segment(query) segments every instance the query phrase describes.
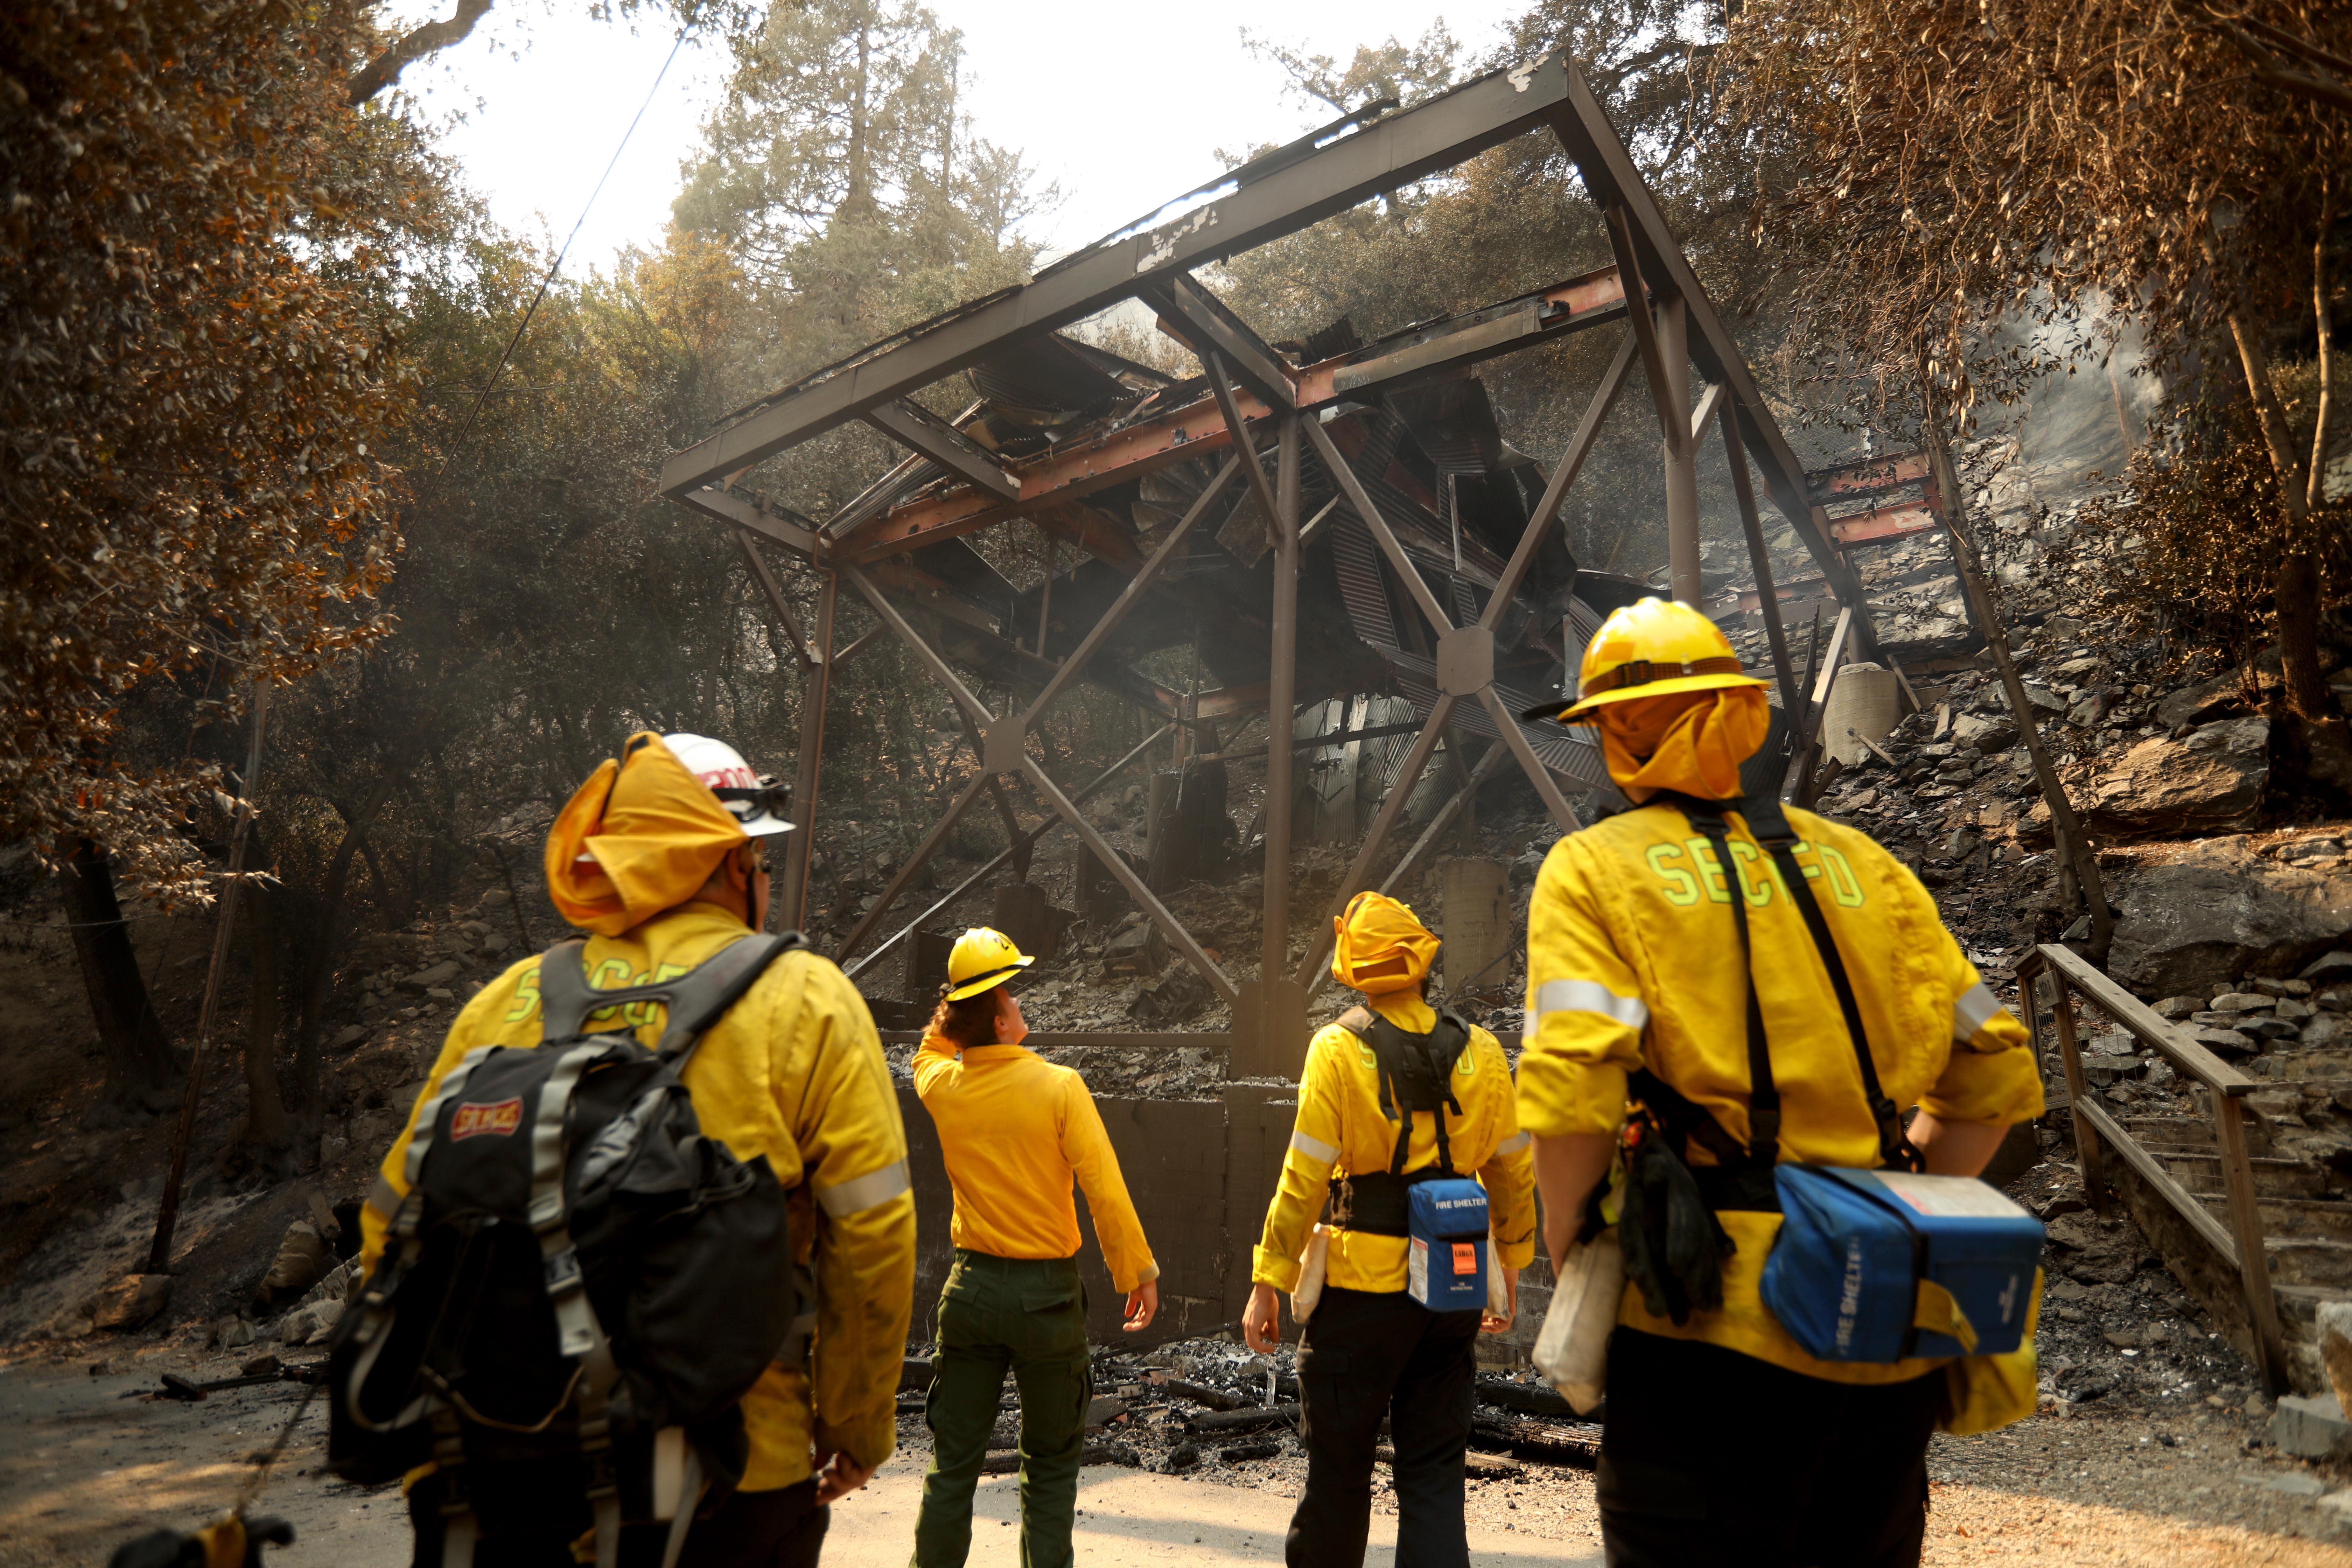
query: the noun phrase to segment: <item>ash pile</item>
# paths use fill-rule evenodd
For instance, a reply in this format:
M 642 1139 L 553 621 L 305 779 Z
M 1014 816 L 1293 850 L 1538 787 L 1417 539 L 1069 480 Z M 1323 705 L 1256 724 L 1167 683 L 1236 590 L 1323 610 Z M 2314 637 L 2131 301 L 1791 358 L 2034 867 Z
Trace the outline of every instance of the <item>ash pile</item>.
M 1295 1346 L 1284 1345 L 1268 1356 L 1221 1338 L 1174 1341 L 1142 1353 L 1099 1346 L 1095 1352 L 1085 1463 L 1118 1465 L 1255 1486 L 1274 1478 L 1303 1483 L 1306 1460 L 1297 1435 L 1300 1404 Z M 1590 1468 L 1598 1454 L 1601 1426 L 1575 1415 L 1563 1398 L 1528 1373 L 1509 1377 L 1479 1375 L 1467 1474 L 1494 1479 L 1522 1474 L 1529 1465 Z M 931 1365 L 919 1352 L 907 1362 L 898 1403 L 900 1445 L 920 1451 L 929 1446 L 922 1414 Z M 1015 1385 L 1006 1381 L 984 1473 L 1005 1473 L 1018 1468 L 1019 1404 Z M 1384 1443 L 1377 1457 L 1384 1467 L 1391 1459 Z

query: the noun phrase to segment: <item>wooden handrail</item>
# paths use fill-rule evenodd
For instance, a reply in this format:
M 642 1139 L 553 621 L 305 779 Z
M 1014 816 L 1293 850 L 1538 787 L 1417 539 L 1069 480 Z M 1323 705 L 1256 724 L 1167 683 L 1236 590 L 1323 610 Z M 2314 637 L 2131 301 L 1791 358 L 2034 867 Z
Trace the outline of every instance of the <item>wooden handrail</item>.
M 2036 984 L 2045 973 L 2054 984 L 2053 1017 L 2069 1097 L 2077 1157 L 2088 1202 L 2103 1214 L 2109 1205 L 2104 1158 L 2112 1148 L 2238 1273 L 2257 1366 L 2268 1391 L 2275 1396 L 2289 1388 L 2284 1341 L 2245 1132 L 2242 1097 L 2262 1085 L 2194 1042 L 2070 949 L 2039 943 L 2015 967 L 2036 1064 L 2042 1051 Z M 2109 1016 L 2210 1090 L 2215 1138 L 2230 1215 L 2226 1226 L 2163 1168 L 2162 1163 L 2103 1107 L 2091 1100 L 2076 1034 L 2070 989 L 2077 990 Z
M 2016 973 L 2021 984 L 2028 983 L 2046 966 L 2064 974 L 2066 981 L 2135 1037 L 2164 1056 L 2179 1071 L 2219 1093 L 2239 1098 L 2264 1086 L 2187 1037 L 2177 1025 L 2164 1019 L 2076 952 L 2061 946 L 2042 943 L 2019 963 Z

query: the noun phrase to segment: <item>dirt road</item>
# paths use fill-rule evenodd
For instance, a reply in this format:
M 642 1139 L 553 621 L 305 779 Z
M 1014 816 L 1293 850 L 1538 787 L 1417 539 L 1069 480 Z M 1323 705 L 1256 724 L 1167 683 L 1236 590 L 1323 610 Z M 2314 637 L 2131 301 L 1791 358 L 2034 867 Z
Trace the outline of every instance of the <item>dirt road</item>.
M 1937 1441 L 1927 1563 L 2164 1564 L 2166 1568 L 2234 1568 L 2238 1564 L 2352 1565 L 2352 1527 L 2323 1497 L 2347 1481 L 2245 1447 L 2245 1426 L 2227 1414 L 2200 1410 L 2168 1420 L 2042 1416 L 1987 1438 Z M 93 1376 L 89 1364 L 45 1357 L 0 1366 L 0 1568 L 101 1565 L 111 1549 L 149 1527 L 199 1523 L 226 1504 L 302 1396 L 295 1384 L 223 1393 L 194 1405 L 151 1397 L 165 1369 L 209 1377 L 233 1373 L 235 1363 L 156 1348 L 144 1356 L 118 1355 Z M 1087 1561 L 1275 1563 L 1304 1463 L 1294 1455 L 1231 1468 L 1212 1462 L 1181 1478 L 1107 1467 L 1086 1471 L 1077 1544 Z M 270 1558 L 286 1568 L 397 1568 L 408 1560 L 407 1529 L 396 1489 L 352 1489 L 323 1472 L 324 1408 L 313 1403 L 280 1458 L 262 1507 L 294 1521 L 298 1543 Z M 1600 1548 L 1589 1473 L 1530 1465 L 1521 1476 L 1473 1482 L 1468 1501 L 1474 1559 L 1497 1568 L 1598 1568 Z M 838 1568 L 898 1568 L 905 1562 L 925 1455 L 917 1423 L 906 1422 L 904 1445 L 870 1489 L 838 1510 L 825 1559 Z M 1011 1568 L 1018 1532 L 1008 1521 L 1016 1517 L 1015 1482 L 1005 1476 L 982 1484 L 972 1560 L 982 1568 Z M 1374 1522 L 1373 1568 L 1390 1562 L 1385 1522 Z

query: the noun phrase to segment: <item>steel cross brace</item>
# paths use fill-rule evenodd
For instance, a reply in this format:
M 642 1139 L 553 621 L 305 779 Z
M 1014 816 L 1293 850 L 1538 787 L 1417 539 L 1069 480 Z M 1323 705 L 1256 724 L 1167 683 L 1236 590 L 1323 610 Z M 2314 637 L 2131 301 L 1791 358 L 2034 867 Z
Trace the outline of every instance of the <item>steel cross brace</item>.
M 1475 628 L 1485 634 L 1488 677 L 1479 692 L 1502 741 L 1529 777 L 1563 834 L 1581 826 L 1518 728 L 1515 717 L 1504 711 L 1491 686 L 1492 634 L 1531 565 L 1535 552 L 1591 450 L 1599 432 L 1628 381 L 1639 340 L 1629 331 L 1589 404 Z M 1443 683 L 1428 720 L 1402 763 L 1338 891 L 1335 914 L 1362 884 L 1449 723 L 1460 697 Z M 1314 420 L 1306 422 L 1318 456 L 1375 538 L 1441 639 L 1455 630 L 1348 463 Z M 1319 929 L 1309 948 L 1300 982 L 1311 986 L 1328 961 L 1332 938 L 1328 929 Z M 1478 766 L 1483 770 L 1495 759 L 1492 752 Z
M 1164 906 L 1027 752 L 1023 742 L 1028 730 L 1093 656 L 1179 548 L 1238 468 L 1237 454 L 1196 500 L 1071 656 L 1066 659 L 1028 710 L 1017 719 L 999 720 L 961 680 L 934 647 L 919 635 L 865 572 L 852 565 L 840 570 L 889 626 L 922 660 L 983 737 L 981 770 L 837 951 L 845 957 L 877 925 L 982 790 L 1003 772 L 1021 771 L 1044 800 L 1066 822 L 1174 945 L 1229 1004 L 1238 999 L 1238 989 L 1173 914 Z
M 1689 313 L 1691 358 L 1707 380 L 1727 384 L 1732 408 L 1771 496 L 1821 567 L 1842 603 L 1851 606 L 1864 605 L 1866 595 L 1861 582 L 1819 523 L 1806 491 L 1803 470 L 1755 383 L 1743 355 L 1721 321 L 1625 145 L 1580 73 L 1570 62 L 1564 102 L 1543 114 L 1598 205 L 1624 210 L 1628 240 L 1639 262 L 1639 273 L 1623 279 L 1629 300 L 1646 286 L 1661 298 L 1680 297 Z
M 1020 854 L 1033 853 L 1036 844 L 1063 822 L 1054 816 L 1036 827 L 1025 831 L 1019 840 L 972 873 L 861 959 L 845 968 L 846 977 L 854 979 L 922 925 Z M 1073 802 L 1081 805 L 1176 727 L 1173 722 L 1160 726 L 1073 795 Z

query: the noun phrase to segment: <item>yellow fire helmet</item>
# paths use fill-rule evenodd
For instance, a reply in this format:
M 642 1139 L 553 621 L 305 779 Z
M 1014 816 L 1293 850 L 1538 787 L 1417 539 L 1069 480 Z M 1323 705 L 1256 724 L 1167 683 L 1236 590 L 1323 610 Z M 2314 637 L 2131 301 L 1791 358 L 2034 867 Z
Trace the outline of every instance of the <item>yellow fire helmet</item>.
M 1526 710 L 1523 719 L 1549 719 L 1561 723 L 1591 722 L 1600 708 L 1616 702 L 1711 689 L 1761 688 L 1766 682 L 1746 675 L 1722 630 L 1694 607 L 1649 596 L 1612 613 L 1590 641 L 1581 659 L 1577 700 L 1564 708 L 1558 698 Z
M 1377 892 L 1365 890 L 1350 900 L 1343 916 L 1334 917 L 1335 935 L 1331 974 L 1343 984 L 1370 995 L 1411 988 L 1427 976 L 1440 945 L 1440 939 L 1421 923 L 1408 906 Z
M 950 952 L 948 965 L 949 1000 L 961 1000 L 974 996 L 1002 984 L 1035 961 L 1022 953 L 1009 937 L 991 928 L 970 928 L 958 939 Z

